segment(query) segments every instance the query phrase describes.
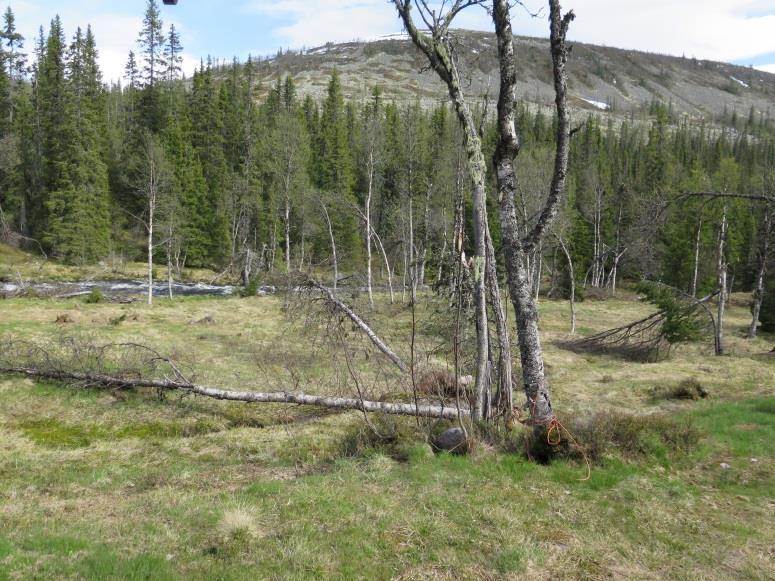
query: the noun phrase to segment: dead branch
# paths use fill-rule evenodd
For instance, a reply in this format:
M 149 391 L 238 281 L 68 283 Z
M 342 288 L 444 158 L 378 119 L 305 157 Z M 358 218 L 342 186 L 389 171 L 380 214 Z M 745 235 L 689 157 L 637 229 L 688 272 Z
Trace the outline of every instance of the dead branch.
M 690 197 L 728 198 L 732 198 L 745 199 L 753 201 L 762 201 L 768 203 L 775 203 L 775 196 L 760 194 L 746 194 L 730 192 L 684 192 L 686 193 L 679 194 L 677 198 L 679 200 Z
M 398 367 L 404 373 L 408 372 L 408 368 L 402 360 L 351 308 L 340 299 L 329 289 L 317 281 L 311 278 L 306 280 L 306 285 L 323 293 L 328 303 L 337 310 L 343 313 L 355 323 L 368 337 L 374 345 Z
M 661 310 L 636 321 L 586 337 L 574 340 L 559 342 L 560 346 L 575 352 L 600 352 L 623 356 L 629 359 L 640 361 L 656 361 L 671 347 L 662 334 L 662 326 L 667 317 L 667 311 Z M 716 291 L 698 300 L 692 300 L 682 308 L 680 312 L 689 313 L 699 307 L 703 308 L 709 316 L 711 324 L 715 329 L 715 322 L 712 315 L 704 304 L 720 293 Z

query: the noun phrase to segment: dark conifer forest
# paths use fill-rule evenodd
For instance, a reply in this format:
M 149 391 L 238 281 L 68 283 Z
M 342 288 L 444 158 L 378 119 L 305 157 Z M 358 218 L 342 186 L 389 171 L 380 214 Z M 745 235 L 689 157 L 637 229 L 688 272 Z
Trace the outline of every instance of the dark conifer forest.
M 430 284 L 442 281 L 457 235 L 470 233 L 469 186 L 460 131 L 449 104 L 391 103 L 376 85 L 369 99 L 346 100 L 335 68 L 323 100 L 300 95 L 290 75 L 268 78 L 262 58 L 227 64 L 203 60 L 191 79 L 181 75 L 183 40 L 173 26 L 165 27 L 157 2 L 150 1 L 135 52 L 129 53 L 123 82 L 106 86 L 97 63 L 98 47 L 91 30 L 54 18 L 35 40 L 20 37 L 10 7 L 4 15 L 0 56 L 0 203 L 5 231 L 25 245 L 72 264 L 145 259 L 149 222 L 153 222 L 153 252 L 160 263 L 231 271 L 249 279 L 266 272 L 326 268 L 334 262 L 340 272 L 363 274 L 372 250 L 376 277 Z M 534 252 L 531 268 L 551 273 L 552 293 L 568 288 L 568 267 L 557 240 L 562 239 L 572 257 L 575 281 L 585 288 L 615 286 L 620 278 L 658 280 L 698 297 L 717 286 L 717 249 L 722 213 L 729 222 L 725 257 L 733 290 L 753 291 L 761 265 L 767 212 L 763 203 L 742 196 L 771 196 L 775 186 L 775 130 L 768 114 L 753 111 L 711 123 L 676 114 L 669 103 L 655 101 L 643 116 L 617 119 L 586 113 L 574 116 L 568 195 L 552 239 Z M 535 219 L 550 174 L 556 121 L 549 111 L 523 104 L 518 107 L 518 129 L 525 152 L 517 163 L 520 219 L 526 228 Z M 487 102 L 476 105 L 487 160 L 495 148 L 495 125 Z M 490 231 L 500 257 L 494 178 L 489 170 Z M 761 311 L 765 325 L 775 325 L 772 298 Z M 704 192 L 740 193 L 736 198 L 690 195 Z

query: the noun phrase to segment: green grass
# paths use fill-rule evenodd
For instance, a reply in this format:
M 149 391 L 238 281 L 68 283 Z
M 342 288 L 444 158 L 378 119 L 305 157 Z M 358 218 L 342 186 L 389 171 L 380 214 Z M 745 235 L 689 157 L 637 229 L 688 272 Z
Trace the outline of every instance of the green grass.
M 590 480 L 579 458 L 565 458 L 546 465 L 526 461 L 519 446 L 510 454 L 481 443 L 469 457 L 430 454 L 411 418 L 396 428 L 401 438 L 387 446 L 366 434 L 361 414 L 332 414 L 302 407 L 254 406 L 171 395 L 161 402 L 154 391 L 116 392 L 0 377 L 0 578 L 114 579 L 495 578 L 773 578 L 772 530 L 775 361 L 762 355 L 774 343 L 771 336 L 748 342 L 739 335 L 748 317 L 744 305 L 729 308 L 729 357 L 713 358 L 711 345 L 701 343 L 678 348 L 668 362 L 644 364 L 566 352 L 554 344 L 567 334 L 567 303 L 542 301 L 541 318 L 555 405 L 568 426 L 598 411 L 609 418 L 603 443 L 577 430 L 583 444 L 598 447 Z M 323 339 L 327 328 L 305 315 L 288 320 L 280 297 L 160 301 L 152 307 L 19 298 L 0 302 L 0 332 L 38 341 L 55 341 L 69 335 L 97 343 L 131 341 L 143 343 L 175 356 L 200 382 L 242 389 L 293 389 L 324 393 L 346 393 L 351 380 L 343 360 Z M 386 393 L 406 397 L 407 383 L 350 333 L 363 387 L 376 398 Z M 614 300 L 579 304 L 579 321 L 592 332 L 640 316 L 650 308 L 625 294 Z M 408 309 L 380 301 L 375 312 L 368 312 L 362 296 L 357 305 L 382 336 L 404 356 L 411 327 Z M 417 359 L 441 366 L 436 308 L 421 304 Z M 686 378 L 697 378 L 712 396 L 698 401 L 654 398 L 655 390 L 669 390 Z M 56 326 L 56 317 L 68 312 L 75 323 Z M 383 433 L 393 424 L 372 418 Z M 211 314 L 213 325 L 191 323 Z
M 355 414 L 322 420 L 315 430 L 284 438 L 282 428 L 237 428 L 224 433 L 179 437 L 94 440 L 86 447 L 53 449 L 12 431 L 10 456 L 5 443 L 0 470 L 5 492 L 0 560 L 13 575 L 73 578 L 297 578 L 318 577 L 469 576 L 533 575 L 543 570 L 571 576 L 642 575 L 656 571 L 671 577 L 692 570 L 723 577 L 766 577 L 773 570 L 761 556 L 772 535 L 766 532 L 769 513 L 765 502 L 772 494 L 771 420 L 756 438 L 734 427 L 741 420 L 765 422 L 775 403 L 772 397 L 729 403 L 716 402 L 680 414 L 700 426 L 703 444 L 691 452 L 659 458 L 645 455 L 636 460 L 610 455 L 594 467 L 590 481 L 582 481 L 584 466 L 578 462 L 560 461 L 544 467 L 516 455 L 483 451 L 469 457 L 412 455 L 402 464 L 376 451 L 349 458 L 339 457 L 340 444 L 361 422 Z M 278 453 L 296 438 L 317 437 L 322 430 L 333 434 L 317 456 L 300 462 L 280 453 L 272 463 L 256 455 Z M 103 395 L 79 399 L 84 423 L 101 415 Z M 53 394 L 46 388 L 25 391 L 45 406 L 47 399 L 75 400 L 65 389 Z M 717 571 L 721 546 L 742 560 Z M 754 451 L 760 458 L 755 472 L 746 463 Z M 121 403 L 128 415 L 146 405 Z M 118 435 L 131 420 L 128 416 L 111 434 Z M 717 467 L 721 457 L 733 465 L 728 471 Z

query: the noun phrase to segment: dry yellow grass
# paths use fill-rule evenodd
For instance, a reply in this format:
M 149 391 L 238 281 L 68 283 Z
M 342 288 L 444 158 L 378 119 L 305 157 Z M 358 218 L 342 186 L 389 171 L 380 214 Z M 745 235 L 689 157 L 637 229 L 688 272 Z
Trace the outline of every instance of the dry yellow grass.
M 775 382 L 775 360 L 761 356 L 775 344 L 775 338 L 742 339 L 748 311 L 737 300 L 728 319 L 729 357 L 714 358 L 710 342 L 679 347 L 669 360 L 651 365 L 597 355 L 581 355 L 560 349 L 555 342 L 567 336 L 567 303 L 543 300 L 540 311 L 548 366 L 556 407 L 565 413 L 607 407 L 642 413 L 665 411 L 691 414 L 719 432 L 690 457 L 657 456 L 637 462 L 613 457 L 594 471 L 591 482 L 578 482 L 584 468 L 574 464 L 534 465 L 517 456 L 490 452 L 467 458 L 413 456 L 404 464 L 379 453 L 342 459 L 342 442 L 364 422 L 359 413 L 327 414 L 296 407 L 260 407 L 173 396 L 160 402 L 152 392 L 116 393 L 36 384 L 13 377 L 0 382 L 0 578 L 354 578 L 681 578 L 772 578 L 772 455 L 767 446 L 773 425 L 764 423 Z M 84 304 L 76 300 L 13 299 L 0 302 L 0 333 L 42 341 L 72 335 L 100 343 L 130 341 L 147 344 L 184 362 L 203 382 L 243 389 L 288 389 L 340 393 L 351 390 L 342 360 L 325 342 L 326 330 L 304 317 L 288 320 L 281 296 L 244 299 L 187 299 L 143 305 Z M 651 308 L 626 294 L 614 300 L 579 304 L 579 326 L 587 333 L 646 315 Z M 377 311 L 367 314 L 374 327 L 407 359 L 411 316 L 404 306 L 386 304 L 381 296 Z M 365 384 L 377 394 L 409 389 L 392 369 L 365 351 L 359 337 L 350 334 Z M 693 376 L 711 391 L 711 401 L 696 403 L 654 400 L 651 389 L 673 384 Z M 421 333 L 417 358 L 423 361 L 440 338 Z M 418 308 L 419 330 L 434 320 L 434 309 Z M 60 326 L 53 322 L 67 312 L 75 322 Z M 209 314 L 213 324 L 195 324 Z M 433 364 L 444 363 L 438 355 L 429 355 Z

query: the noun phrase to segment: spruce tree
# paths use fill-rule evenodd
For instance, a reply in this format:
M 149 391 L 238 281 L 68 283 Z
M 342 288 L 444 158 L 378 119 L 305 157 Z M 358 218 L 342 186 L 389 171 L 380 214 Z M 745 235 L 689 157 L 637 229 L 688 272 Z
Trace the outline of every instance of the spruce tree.
M 24 37 L 17 31 L 15 21 L 15 16 L 10 6 L 6 10 L 3 17 L 3 27 L 0 36 L 4 45 L 5 58 L 4 63 L 8 78 L 18 83 L 24 76 L 26 64 L 26 56 L 22 51 L 24 44 Z
M 169 29 L 163 54 L 166 65 L 166 69 L 165 78 L 168 83 L 178 80 L 182 72 L 182 55 L 183 48 L 179 34 L 172 23 Z
M 194 75 L 192 88 L 189 98 L 189 107 L 192 128 L 191 141 L 198 155 L 208 188 L 208 203 L 200 209 L 209 226 L 209 231 L 212 241 L 210 260 L 219 261 L 228 256 L 228 228 L 223 199 L 223 192 L 227 190 L 227 165 L 224 150 L 222 105 L 227 101 L 226 94 L 222 95 L 215 80 L 211 60 L 206 67 L 202 65 Z
M 332 228 L 340 256 L 346 258 L 353 264 L 359 264 L 361 249 L 358 230 L 358 222 L 353 208 L 356 201 L 353 195 L 354 175 L 344 98 L 339 73 L 335 68 L 330 79 L 321 117 L 319 141 L 319 187 L 331 195 L 331 205 L 336 207 L 331 216 Z
M 139 102 L 140 118 L 143 127 L 155 133 L 160 130 L 164 118 L 163 105 L 159 89 L 159 82 L 164 79 L 167 72 L 167 65 L 164 54 L 166 41 L 163 31 L 163 24 L 157 0 L 148 0 L 142 28 L 138 39 L 142 61 L 140 73 L 141 82 L 143 89 Z
M 134 90 L 139 87 L 140 79 L 140 74 L 134 51 L 130 51 L 129 53 L 127 62 L 125 66 L 125 72 L 124 77 L 128 82 L 128 89 Z
M 147 0 L 146 9 L 143 24 L 138 40 L 141 49 L 140 53 L 143 59 L 142 78 L 145 87 L 154 87 L 163 76 L 166 66 L 165 53 L 165 39 L 163 31 L 163 26 L 159 6 L 156 0 Z
M 10 130 L 13 118 L 12 109 L 13 111 L 12 103 L 11 82 L 5 64 L 8 57 L 0 44 L 0 139 Z
M 79 27 L 68 51 L 66 59 L 66 81 L 64 85 L 63 111 L 60 118 L 64 152 L 61 158 L 56 161 L 58 165 L 56 178 L 49 189 L 46 203 L 47 223 L 45 239 L 56 255 L 71 261 L 86 262 L 105 256 L 109 248 L 110 226 L 109 195 L 107 167 L 102 158 L 104 129 L 104 97 L 94 38 L 90 27 L 84 35 Z

